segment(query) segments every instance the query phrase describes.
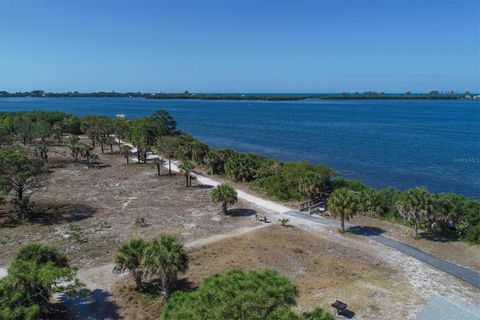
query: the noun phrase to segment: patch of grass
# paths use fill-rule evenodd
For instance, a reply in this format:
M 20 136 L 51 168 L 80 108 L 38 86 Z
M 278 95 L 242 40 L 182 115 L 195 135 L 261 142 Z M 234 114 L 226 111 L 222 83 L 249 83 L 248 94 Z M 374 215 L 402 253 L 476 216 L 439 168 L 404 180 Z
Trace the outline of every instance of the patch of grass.
M 78 225 L 74 224 L 69 224 L 68 227 L 68 233 L 73 242 L 78 243 L 82 243 L 86 242 L 86 239 L 83 230 Z

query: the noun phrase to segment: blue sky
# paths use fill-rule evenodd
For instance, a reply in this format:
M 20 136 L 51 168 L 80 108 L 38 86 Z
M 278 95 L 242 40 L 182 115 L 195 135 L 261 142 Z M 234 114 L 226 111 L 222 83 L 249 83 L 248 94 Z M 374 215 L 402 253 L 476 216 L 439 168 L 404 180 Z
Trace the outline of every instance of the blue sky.
M 39 89 L 50 91 L 111 91 L 177 92 L 186 90 L 208 92 L 335 92 L 350 91 L 421 92 L 433 90 L 480 91 L 480 5 L 478 0 L 383 0 L 333 0 L 327 1 L 290 0 L 179 0 L 175 1 L 119 0 L 0 0 L 0 90 L 13 91 Z

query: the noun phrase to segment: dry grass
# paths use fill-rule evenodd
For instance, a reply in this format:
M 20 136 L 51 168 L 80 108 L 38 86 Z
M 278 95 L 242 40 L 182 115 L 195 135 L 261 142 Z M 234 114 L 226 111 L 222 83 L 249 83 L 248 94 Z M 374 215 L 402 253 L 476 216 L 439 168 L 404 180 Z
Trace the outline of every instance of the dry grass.
M 22 225 L 0 228 L 0 267 L 6 265 L 18 247 L 33 241 L 54 244 L 66 252 L 75 266 L 79 267 L 79 277 L 91 288 L 113 293 L 112 299 L 119 305 L 119 314 L 128 319 L 157 319 L 164 301 L 154 295 L 132 292 L 129 278 L 112 274 L 112 265 L 117 246 L 132 237 L 155 238 L 161 233 L 175 234 L 183 243 L 197 245 L 189 248 L 190 269 L 185 279 L 195 287 L 205 277 L 234 268 L 240 268 L 245 270 L 274 268 L 291 279 L 299 288 L 298 311 L 306 311 L 318 306 L 330 310 L 329 304 L 337 299 L 345 301 L 357 315 L 355 319 L 415 319 L 421 307 L 433 292 L 459 297 L 468 302 L 478 297 L 479 291 L 457 280 L 364 237 L 349 234 L 339 235 L 334 229 L 291 220 L 297 227 L 283 227 L 276 223 L 249 233 L 250 228 L 262 225 L 251 216 L 256 210 L 260 216 L 268 216 L 270 221 L 276 222 L 279 217 L 244 202 L 237 203 L 236 215 L 222 216 L 219 207 L 210 201 L 210 189 L 203 187 L 185 188 L 183 176 L 156 176 L 155 166 L 134 164 L 127 166 L 120 154 L 100 154 L 101 167 L 88 169 L 84 166 L 72 164 L 64 147 L 51 147 L 48 182 L 34 197 L 38 212 L 35 219 Z M 376 220 L 368 220 L 357 217 L 352 223 L 376 226 L 385 230 L 386 234 L 418 246 L 424 250 L 464 265 L 478 268 L 480 261 L 479 248 L 455 242 L 435 242 L 424 239 L 413 240 L 408 228 Z
M 359 319 L 405 319 L 408 313 L 407 309 L 402 307 L 402 300 L 412 300 L 413 291 L 405 284 L 398 284 L 393 287 L 391 283 L 397 283 L 401 275 L 378 258 L 335 242 L 321 235 L 303 231 L 294 227 L 283 227 L 278 224 L 249 233 L 215 242 L 200 248 L 190 250 L 190 268 L 184 279 L 197 287 L 205 277 L 234 268 L 246 270 L 259 270 L 267 268 L 274 268 L 291 279 L 299 289 L 298 311 L 307 311 L 319 306 L 331 311 L 330 304 L 337 299 L 347 302 L 350 310 L 354 311 Z M 138 294 L 128 294 L 126 279 L 122 279 L 115 295 L 121 298 L 117 301 L 122 307 L 122 315 L 134 320 L 130 316 L 149 309 L 150 314 L 144 316 L 148 319 L 159 315 L 162 298 L 158 298 L 148 306 L 143 305 L 144 296 L 138 298 Z M 136 299 L 135 304 L 129 303 L 131 299 Z
M 364 216 L 357 216 L 350 222 L 358 225 L 374 227 L 382 230 L 383 234 L 419 248 L 426 252 L 452 262 L 472 269 L 480 272 L 480 246 L 476 245 L 471 245 L 467 243 L 440 236 L 432 237 L 429 234 L 421 233 L 419 238 L 414 237 L 412 228 L 399 224 Z

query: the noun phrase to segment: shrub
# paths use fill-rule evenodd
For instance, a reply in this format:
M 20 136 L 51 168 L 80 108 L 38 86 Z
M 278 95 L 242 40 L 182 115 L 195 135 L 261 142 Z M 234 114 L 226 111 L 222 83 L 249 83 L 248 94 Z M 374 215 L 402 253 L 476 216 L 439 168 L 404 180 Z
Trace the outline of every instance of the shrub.
M 51 246 L 40 244 L 30 244 L 19 251 L 11 263 L 8 269 L 8 275 L 4 278 L 0 280 L 0 318 L 8 320 L 11 319 L 38 319 L 42 313 L 49 311 L 50 307 L 50 298 L 55 293 L 66 292 L 70 292 L 78 289 L 79 285 L 75 278 L 75 272 L 69 265 L 66 257 L 55 248 Z M 68 285 L 59 285 L 59 282 L 68 283 Z
M 229 185 L 227 184 L 222 184 L 218 186 L 212 191 L 212 201 L 216 203 L 222 203 L 222 211 L 225 215 L 227 212 L 227 206 L 235 204 L 238 200 L 237 193 L 235 189 Z
M 466 241 L 476 244 L 480 244 L 480 224 L 477 225 L 472 227 L 471 226 L 465 238 Z
M 285 277 L 274 270 L 244 272 L 240 270 L 232 270 L 227 273 L 215 275 L 205 279 L 197 290 L 191 293 L 179 292 L 174 293 L 164 307 L 161 319 L 194 319 L 198 320 L 249 319 L 253 320 L 276 319 L 309 319 L 294 314 L 290 307 L 295 305 L 298 292 L 295 286 Z M 333 318 L 324 318 L 328 320 Z

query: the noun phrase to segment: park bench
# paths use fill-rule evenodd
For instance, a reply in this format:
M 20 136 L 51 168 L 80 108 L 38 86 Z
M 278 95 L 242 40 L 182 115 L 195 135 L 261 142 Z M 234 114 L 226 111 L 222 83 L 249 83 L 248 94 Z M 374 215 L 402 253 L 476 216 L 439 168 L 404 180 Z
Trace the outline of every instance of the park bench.
M 337 310 L 337 314 L 341 314 L 343 312 L 347 309 L 347 304 L 344 303 L 338 300 L 335 301 L 335 302 L 330 305 Z
M 270 222 L 265 215 L 264 217 L 259 219 L 259 221 L 267 223 L 271 223 Z

